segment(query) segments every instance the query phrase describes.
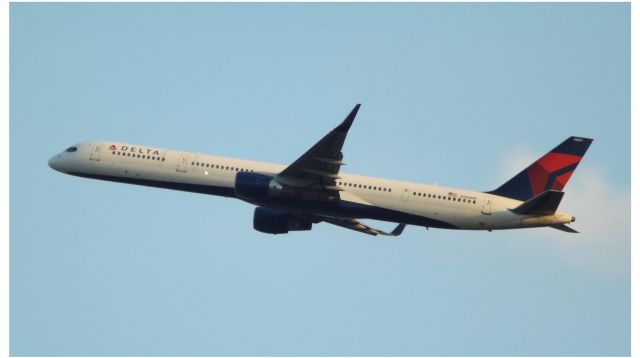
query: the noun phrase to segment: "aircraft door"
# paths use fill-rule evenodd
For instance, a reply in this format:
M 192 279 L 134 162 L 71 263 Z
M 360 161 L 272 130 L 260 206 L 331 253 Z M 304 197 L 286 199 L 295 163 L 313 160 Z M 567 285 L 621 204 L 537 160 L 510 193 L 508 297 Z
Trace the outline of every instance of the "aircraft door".
M 404 188 L 403 192 L 402 193 L 402 200 L 403 202 L 407 202 L 409 198 L 409 190 L 408 188 Z
M 176 167 L 176 171 L 180 173 L 186 173 L 188 169 L 188 162 L 189 160 L 187 156 L 181 153 L 182 154 L 179 154 L 177 165 Z
M 101 153 L 101 148 L 99 145 L 91 144 L 90 152 L 89 155 L 89 159 L 93 161 L 100 161 Z
M 489 215 L 492 213 L 492 202 L 490 199 L 486 199 L 482 207 L 481 212 L 482 214 Z

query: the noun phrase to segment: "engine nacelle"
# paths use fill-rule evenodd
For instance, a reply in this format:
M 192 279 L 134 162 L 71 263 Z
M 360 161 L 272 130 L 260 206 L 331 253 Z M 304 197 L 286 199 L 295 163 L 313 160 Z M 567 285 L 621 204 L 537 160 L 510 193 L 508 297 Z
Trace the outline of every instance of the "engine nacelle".
M 234 189 L 237 196 L 250 199 L 265 199 L 269 197 L 279 196 L 282 194 L 283 186 L 272 177 L 264 174 L 249 172 L 238 172 L 236 175 L 235 185 Z
M 298 231 L 311 230 L 312 226 L 312 222 L 308 220 L 295 219 L 291 213 L 273 209 L 261 207 L 255 208 L 253 224 L 255 230 L 265 233 L 274 234 L 285 234 L 291 231 Z

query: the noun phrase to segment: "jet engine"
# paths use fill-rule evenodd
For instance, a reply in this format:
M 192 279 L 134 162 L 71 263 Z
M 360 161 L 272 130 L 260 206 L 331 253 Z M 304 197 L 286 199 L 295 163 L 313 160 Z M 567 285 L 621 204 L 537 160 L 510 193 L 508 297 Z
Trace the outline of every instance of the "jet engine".
M 309 220 L 295 218 L 291 213 L 274 209 L 260 207 L 256 207 L 254 214 L 253 225 L 255 230 L 265 233 L 274 234 L 285 234 L 291 231 L 300 231 L 311 230 L 312 226 L 312 222 Z
M 263 174 L 251 172 L 238 172 L 236 175 L 235 185 L 234 189 L 237 196 L 249 199 L 265 199 L 269 197 L 279 196 L 282 194 L 283 186 L 277 181 L 273 177 Z

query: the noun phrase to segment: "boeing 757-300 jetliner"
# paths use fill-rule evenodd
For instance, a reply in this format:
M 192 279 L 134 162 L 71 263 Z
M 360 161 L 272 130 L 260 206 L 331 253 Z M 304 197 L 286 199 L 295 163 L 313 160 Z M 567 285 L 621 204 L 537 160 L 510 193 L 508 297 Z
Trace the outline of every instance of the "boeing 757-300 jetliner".
M 359 108 L 359 103 L 342 122 L 289 166 L 170 150 L 145 146 L 102 141 L 84 142 L 70 147 L 49 159 L 49 166 L 57 171 L 81 177 L 236 198 L 257 206 L 254 213 L 253 225 L 256 230 L 266 233 L 278 234 L 311 229 L 313 224 L 325 222 L 372 235 L 398 236 L 407 224 L 433 228 L 469 230 L 488 230 L 547 227 L 575 233 L 567 224 L 576 220 L 573 216 L 557 210 L 564 194 L 563 189 L 593 140 L 580 137 L 570 137 L 495 190 L 482 192 L 340 173 L 343 162 L 342 146 Z M 398 223 L 397 227 L 389 233 L 365 225 L 357 219 L 372 219 Z

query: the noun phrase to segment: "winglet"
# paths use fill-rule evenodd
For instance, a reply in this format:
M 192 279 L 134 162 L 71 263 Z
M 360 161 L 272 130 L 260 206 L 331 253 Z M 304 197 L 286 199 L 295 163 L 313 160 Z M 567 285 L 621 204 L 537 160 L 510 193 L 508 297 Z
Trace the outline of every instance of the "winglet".
M 361 105 L 362 104 L 356 104 L 356 105 L 350 113 L 340 125 L 334 129 L 334 131 L 343 132 L 347 132 L 350 128 L 352 124 Z
M 385 232 L 380 230 L 377 230 L 377 233 L 384 236 L 397 236 L 401 235 L 403 231 L 406 226 L 406 224 L 401 223 L 390 233 Z
M 403 231 L 406 226 L 406 224 L 400 224 L 390 233 L 394 236 L 398 236 L 401 235 Z

